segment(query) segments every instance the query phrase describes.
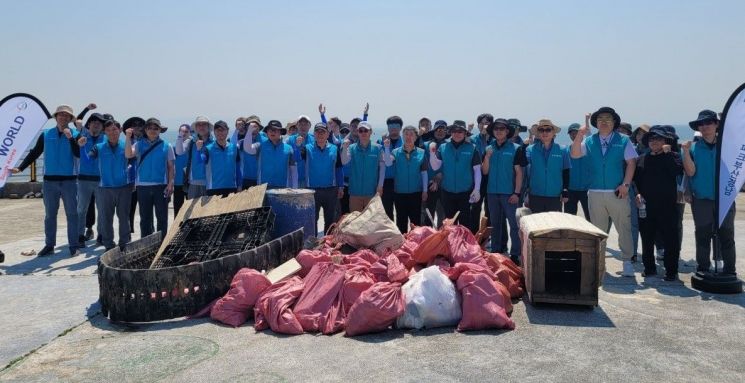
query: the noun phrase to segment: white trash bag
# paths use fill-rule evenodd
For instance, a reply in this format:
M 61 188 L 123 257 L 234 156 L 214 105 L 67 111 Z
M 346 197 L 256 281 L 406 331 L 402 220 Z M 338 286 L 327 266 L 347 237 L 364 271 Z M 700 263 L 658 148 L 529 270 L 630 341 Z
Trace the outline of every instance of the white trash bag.
M 440 327 L 457 325 L 461 319 L 461 297 L 455 286 L 449 278 L 440 271 L 439 266 L 433 265 L 422 270 L 410 277 L 408 281 L 402 288 L 405 300 L 405 310 L 403 315 L 399 317 L 396 324 L 398 328 L 411 328 L 416 329 Z

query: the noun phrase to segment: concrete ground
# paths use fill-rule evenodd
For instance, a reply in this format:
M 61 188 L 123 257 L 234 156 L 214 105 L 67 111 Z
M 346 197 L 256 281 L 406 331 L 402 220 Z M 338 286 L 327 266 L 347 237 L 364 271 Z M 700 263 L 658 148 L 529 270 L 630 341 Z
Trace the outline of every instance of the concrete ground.
M 317 335 L 283 336 L 268 331 L 256 333 L 250 323 L 234 330 L 207 320 L 177 320 L 138 325 L 113 324 L 99 314 L 96 263 L 103 248 L 88 249 L 80 256 L 69 259 L 63 246 L 57 255 L 48 258 L 22 257 L 19 252 L 29 248 L 40 249 L 43 244 L 43 208 L 40 200 L 0 200 L 0 212 L 4 228 L 0 234 L 0 248 L 7 256 L 0 268 L 0 381 L 218 381 L 435 381 L 608 382 L 677 381 L 745 382 L 745 295 L 712 295 L 691 289 L 690 274 L 695 270 L 693 224 L 688 211 L 685 218 L 681 273 L 682 283 L 667 283 L 658 278 L 623 278 L 617 275 L 620 270 L 615 232 L 608 241 L 607 269 L 598 307 L 591 309 L 551 305 L 535 306 L 521 302 L 515 304 L 512 317 L 518 327 L 513 331 L 483 331 L 461 334 L 450 328 L 416 331 L 394 331 L 353 338 Z M 745 239 L 745 212 L 737 212 L 736 238 Z M 64 244 L 64 217 L 61 213 L 57 244 Z M 745 262 L 741 256 L 736 267 L 745 271 Z M 740 211 L 745 207 L 745 195 L 739 197 Z M 736 245 L 742 256 L 743 240 Z

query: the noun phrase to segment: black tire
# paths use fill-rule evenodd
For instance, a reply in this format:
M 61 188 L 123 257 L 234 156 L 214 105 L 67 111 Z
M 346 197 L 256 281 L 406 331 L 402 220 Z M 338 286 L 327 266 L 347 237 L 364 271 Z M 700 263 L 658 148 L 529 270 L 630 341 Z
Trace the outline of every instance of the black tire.
M 721 275 L 697 272 L 691 279 L 692 287 L 698 290 L 716 294 L 738 294 L 743 292 L 742 285 L 742 281 L 733 275 Z

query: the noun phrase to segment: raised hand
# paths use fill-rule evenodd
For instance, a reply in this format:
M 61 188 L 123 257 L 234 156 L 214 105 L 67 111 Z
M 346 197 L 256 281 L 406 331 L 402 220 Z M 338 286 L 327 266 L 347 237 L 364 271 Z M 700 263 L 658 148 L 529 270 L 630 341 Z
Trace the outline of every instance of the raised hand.
M 690 150 L 692 143 L 691 141 L 686 141 L 682 143 L 681 148 L 684 150 L 682 151 L 686 151 L 686 152 Z
M 485 158 L 488 159 L 493 155 L 493 152 L 494 150 L 492 146 L 488 146 L 486 149 Z
M 198 151 L 201 150 L 204 144 L 204 141 L 200 139 L 196 141 L 196 147 Z
M 321 103 L 320 105 L 319 103 L 318 110 L 320 114 L 325 114 L 326 110 L 325 106 Z
M 298 135 L 295 142 L 297 147 L 302 147 L 304 143 L 304 137 L 300 135 Z
M 127 139 L 131 139 L 133 135 L 133 128 L 129 128 L 125 131 L 125 135 Z
M 369 108 L 369 103 L 366 103 L 363 111 L 365 113 L 363 114 L 368 114 Z
M 82 147 L 86 145 L 87 141 L 87 137 L 83 136 L 81 136 L 78 140 L 77 142 L 80 147 Z
M 671 151 L 671 145 L 666 145 L 668 144 L 665 145 L 664 144 L 662 148 L 664 153 L 670 153 Z
M 429 146 L 429 149 L 431 153 L 435 153 L 435 152 L 437 149 L 436 143 L 432 142 L 431 142 Z
M 69 128 L 65 128 L 63 131 L 64 135 L 69 139 L 72 138 L 72 132 Z
M 87 107 L 88 110 L 95 110 L 97 107 L 98 106 L 94 103 L 89 103 Z

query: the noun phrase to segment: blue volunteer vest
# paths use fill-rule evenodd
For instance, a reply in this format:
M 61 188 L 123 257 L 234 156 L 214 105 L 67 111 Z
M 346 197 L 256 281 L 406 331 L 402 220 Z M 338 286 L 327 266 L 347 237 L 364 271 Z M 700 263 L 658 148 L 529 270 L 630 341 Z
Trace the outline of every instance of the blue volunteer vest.
M 306 185 L 311 188 L 324 188 L 336 186 L 336 167 L 338 151 L 338 147 L 328 142 L 322 151 L 315 143 L 305 145 L 306 153 L 305 165 Z
M 394 165 L 390 165 L 392 166 L 386 166 L 385 173 L 385 179 L 393 179 L 395 176 L 395 170 Z M 401 147 L 403 142 L 403 139 L 399 137 L 394 143 L 392 139 L 391 141 L 391 145 L 390 149 L 391 153 L 396 149 Z M 377 143 L 383 148 L 383 140 L 379 139 Z
M 198 136 L 195 135 L 190 143 L 190 147 L 192 159 L 190 169 L 190 175 L 189 182 L 194 184 L 194 181 L 201 181 L 202 184 L 206 184 L 206 164 L 200 161 L 198 161 L 196 157 L 199 155 L 195 142 L 198 140 Z M 204 146 L 211 144 L 214 141 L 211 136 L 206 140 L 204 142 Z
M 372 197 L 376 192 L 379 175 L 379 160 L 382 149 L 378 144 L 370 143 L 367 148 L 363 148 L 357 143 L 350 145 L 349 149 L 351 158 L 351 168 L 349 176 L 349 192 L 350 196 Z
M 530 194 L 538 196 L 549 197 L 556 197 L 560 196 L 562 189 L 562 175 L 564 159 L 564 150 L 557 144 L 553 142 L 549 151 L 548 156 L 544 156 L 544 150 L 542 142 L 538 142 L 527 147 L 530 159 Z
M 269 187 L 279 187 L 284 188 L 290 186 L 288 178 L 289 170 L 289 161 L 293 154 L 293 150 L 291 146 L 284 143 L 280 140 L 278 144 L 274 145 L 271 141 L 267 141 L 261 142 L 258 157 L 258 174 L 257 179 L 259 184 L 267 183 Z
M 589 188 L 592 180 L 591 167 L 592 165 L 590 156 L 584 156 L 580 158 L 571 158 L 570 154 L 571 150 L 571 146 L 565 147 L 566 155 L 570 157 L 571 166 L 570 171 L 570 176 L 568 189 L 575 191 L 587 191 Z
M 493 151 L 489 163 L 489 170 L 487 188 L 487 194 L 505 194 L 510 195 L 514 193 L 515 182 L 514 165 L 515 156 L 518 149 L 519 145 L 507 140 L 501 147 L 497 147 L 496 141 L 492 142 Z
M 237 188 L 236 178 L 238 149 L 234 143 L 228 142 L 225 148 L 221 148 L 216 141 L 204 147 L 208 154 L 208 163 L 206 164 L 207 184 L 207 189 L 216 189 Z
M 181 186 L 183 185 L 184 177 L 184 172 L 188 158 L 188 154 L 184 153 L 180 155 L 175 155 L 174 151 L 175 159 L 175 166 L 174 185 Z
M 715 189 L 714 182 L 716 159 L 716 148 L 715 146 L 710 149 L 706 143 L 700 141 L 694 142 L 691 146 L 690 153 L 696 167 L 696 172 L 690 180 L 690 183 L 693 196 L 698 199 L 715 200 Z
M 492 137 L 486 136 L 486 141 L 478 132 L 470 136 L 470 140 L 475 146 L 481 157 L 483 158 L 486 153 L 486 149 L 491 143 L 496 140 Z
M 159 139 L 151 143 L 148 139 L 143 139 L 137 142 L 137 157 L 138 161 L 137 166 L 137 182 L 161 184 L 167 184 L 167 163 L 169 151 L 173 150 L 169 144 Z M 162 142 L 146 156 L 143 161 L 142 156 L 152 145 L 157 144 L 158 142 Z
M 475 150 L 475 145 L 464 141 L 457 149 L 452 142 L 448 142 L 439 148 L 442 160 L 442 171 L 443 175 L 442 182 L 442 186 L 445 191 L 452 193 L 459 193 L 471 191 L 474 185 L 472 165 L 472 160 Z
M 99 170 L 101 175 L 99 186 L 105 188 L 123 187 L 130 183 L 128 175 L 129 160 L 125 157 L 125 143 L 124 139 L 120 139 L 116 147 L 111 147 L 108 141 L 103 142 L 96 145 Z
M 253 155 L 246 152 L 242 150 L 243 144 L 243 140 L 241 140 L 238 145 L 238 149 L 240 152 L 242 171 L 242 178 L 249 180 L 256 181 L 258 176 L 258 160 L 257 155 Z M 257 135 L 259 144 L 268 140 L 268 139 L 262 132 Z
M 625 147 L 628 143 L 628 137 L 620 134 L 614 133 L 605 155 L 602 154 L 601 143 L 598 132 L 585 139 L 585 143 L 587 150 L 587 155 L 590 159 L 591 172 L 591 180 L 589 189 L 604 190 L 613 190 L 623 183 L 625 158 L 624 160 Z
M 44 131 L 44 171 L 45 175 L 60 176 L 75 176 L 75 163 L 69 139 L 63 134 L 59 134 L 58 129 L 54 127 Z M 72 134 L 74 138 L 77 138 L 78 132 L 73 129 Z
M 298 174 L 298 180 L 300 181 L 306 179 L 305 172 L 305 161 L 301 159 L 296 163 Z M 299 134 L 294 134 L 289 136 L 287 142 L 290 145 L 292 149 L 296 148 L 296 141 Z M 311 144 L 315 144 L 315 137 L 311 134 L 307 134 L 304 141 L 304 145 Z
M 100 172 L 98 164 L 98 158 L 87 158 L 87 156 L 81 155 L 80 157 L 78 174 L 85 176 L 100 176 Z M 87 139 L 86 145 L 80 148 L 81 152 L 89 153 L 96 145 L 105 141 L 105 136 L 101 134 L 94 138 L 90 133 L 86 132 L 84 134 Z
M 423 149 L 415 147 L 408 159 L 402 146 L 392 151 L 395 161 L 392 167 L 394 168 L 394 191 L 397 193 L 409 193 L 422 192 L 421 169 L 425 159 L 425 153 Z

